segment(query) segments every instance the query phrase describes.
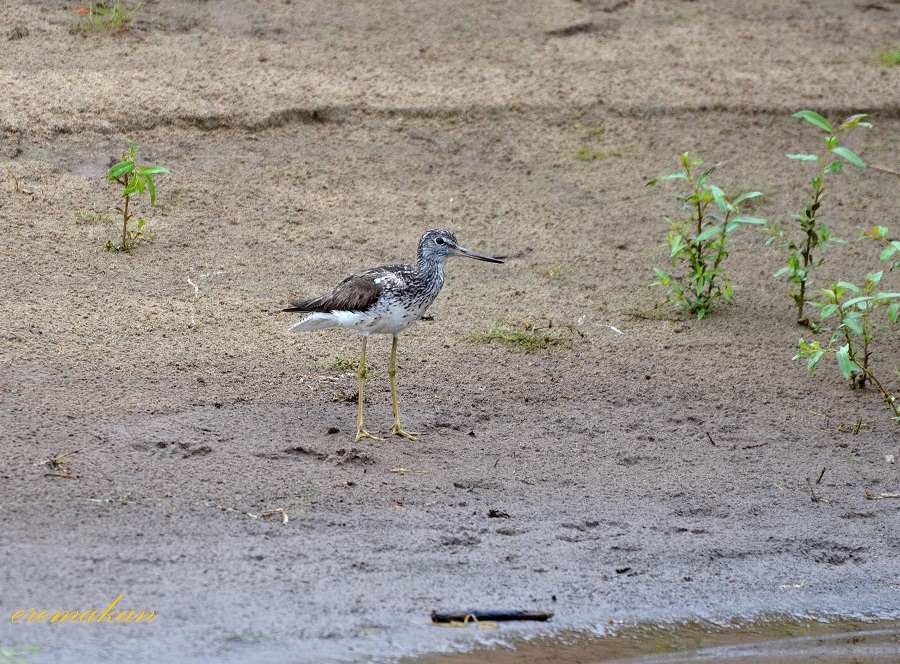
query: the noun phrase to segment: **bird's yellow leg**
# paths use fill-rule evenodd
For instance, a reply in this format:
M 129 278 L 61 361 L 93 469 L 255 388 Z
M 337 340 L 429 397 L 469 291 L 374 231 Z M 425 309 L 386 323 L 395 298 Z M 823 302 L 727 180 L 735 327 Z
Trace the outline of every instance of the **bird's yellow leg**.
M 366 352 L 367 337 L 362 336 L 362 350 L 358 372 L 358 409 L 357 430 L 355 440 L 356 443 L 363 438 L 369 438 L 379 441 L 384 441 L 385 439 L 375 436 L 366 430 L 364 424 L 364 389 L 366 366 L 365 356 Z
M 392 396 L 394 419 L 393 425 L 391 429 L 391 434 L 402 436 L 413 441 L 417 441 L 421 434 L 417 432 L 408 432 L 403 429 L 400 422 L 399 411 L 399 401 L 396 380 L 396 353 L 398 341 L 397 336 L 393 336 L 392 347 L 388 372 Z

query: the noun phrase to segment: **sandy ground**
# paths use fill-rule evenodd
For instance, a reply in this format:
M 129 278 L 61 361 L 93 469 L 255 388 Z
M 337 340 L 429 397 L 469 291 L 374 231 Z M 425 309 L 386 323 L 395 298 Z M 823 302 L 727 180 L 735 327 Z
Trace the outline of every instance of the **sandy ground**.
M 808 170 L 783 155 L 818 149 L 818 132 L 789 114 L 810 107 L 837 121 L 855 111 L 874 114 L 874 126 L 845 140 L 870 164 L 900 171 L 900 67 L 881 68 L 876 53 L 900 44 L 900 5 L 894 2 L 347 2 L 145 1 L 131 29 L 119 34 L 71 35 L 71 2 L 8 2 L 0 14 L 0 156 L 33 194 L 18 193 L 4 172 L 0 194 L 0 646 L 38 645 L 33 662 L 311 662 L 384 660 L 566 629 L 603 633 L 615 622 L 787 614 L 900 619 L 900 501 L 865 496 L 899 491 L 900 434 L 874 391 L 851 392 L 831 366 L 812 379 L 792 358 L 799 335 L 785 284 L 771 279 L 782 257 L 752 228 L 738 233 L 727 265 L 736 285 L 734 303 L 699 323 L 667 307 L 637 318 L 661 299 L 647 284 L 666 259 L 662 215 L 674 212 L 666 188 L 644 188 L 647 179 L 675 169 L 675 155 L 688 150 L 719 166 L 715 176 L 726 190 L 762 190 L 754 215 L 787 219 L 800 208 Z M 319 294 L 359 268 L 412 259 L 421 232 L 435 226 L 451 227 L 468 249 L 509 258 L 502 266 L 456 259 L 432 315 L 401 337 L 399 379 L 405 425 L 423 432 L 422 441 L 353 442 L 355 381 L 341 363 L 358 357 L 359 338 L 341 330 L 289 336 L 294 317 L 278 312 L 291 299 Z M 104 178 L 129 138 L 138 141 L 141 159 L 168 166 L 155 208 L 139 207 L 156 239 L 125 255 L 102 251 L 117 229 L 83 213 L 112 214 L 117 192 Z M 834 179 L 824 215 L 837 234 L 851 239 L 876 223 L 898 230 L 899 180 L 885 171 L 849 169 Z M 432 609 L 549 608 L 552 624 L 505 627 L 491 635 L 429 626 Z M 13 624 L 18 610 L 102 609 L 122 593 L 120 608 L 156 611 L 151 625 Z M 500 319 L 519 325 L 551 320 L 564 344 L 534 354 L 469 339 Z M 386 338 L 372 344 L 367 425 L 384 433 L 390 425 Z M 833 251 L 816 284 L 862 277 L 879 264 L 874 245 L 856 244 Z M 900 362 L 898 339 L 881 337 L 874 360 L 887 376 Z M 584 147 L 606 157 L 584 161 L 572 156 Z M 61 469 L 44 463 L 69 452 Z

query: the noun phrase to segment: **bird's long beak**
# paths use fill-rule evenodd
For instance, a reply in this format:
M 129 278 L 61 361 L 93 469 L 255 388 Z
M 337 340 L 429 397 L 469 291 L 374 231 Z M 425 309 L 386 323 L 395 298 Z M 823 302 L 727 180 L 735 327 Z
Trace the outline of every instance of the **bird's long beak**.
M 456 254 L 459 255 L 483 261 L 502 264 L 504 261 L 500 259 L 486 256 L 476 253 L 457 245 L 454 248 Z

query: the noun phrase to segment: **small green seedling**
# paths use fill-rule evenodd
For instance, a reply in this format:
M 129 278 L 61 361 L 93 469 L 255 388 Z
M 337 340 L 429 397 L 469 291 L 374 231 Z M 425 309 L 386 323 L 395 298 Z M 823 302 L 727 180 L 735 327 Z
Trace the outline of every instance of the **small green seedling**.
M 720 298 L 729 303 L 733 290 L 730 282 L 721 265 L 728 255 L 727 240 L 742 224 L 767 224 L 764 219 L 742 215 L 739 210 L 741 202 L 763 195 L 757 191 L 747 192 L 730 198 L 718 187 L 709 183 L 709 179 L 716 167 L 709 168 L 696 175 L 694 170 L 703 166 L 703 160 L 690 158 L 687 152 L 680 156 L 682 169 L 649 181 L 647 187 L 668 180 L 685 180 L 691 189 L 689 195 L 675 195 L 681 205 L 678 211 L 685 214 L 680 218 L 663 217 L 671 228 L 667 236 L 672 267 L 682 268 L 682 274 L 675 276 L 660 269 L 655 269 L 657 280 L 650 285 L 666 288 L 666 300 L 686 308 L 700 320 L 710 311 L 715 301 Z
M 607 128 L 605 124 L 594 127 L 585 123 L 579 122 L 578 127 L 588 132 L 588 142 L 573 150 L 569 151 L 569 156 L 573 159 L 583 161 L 601 160 L 607 158 L 607 152 L 596 145 L 607 136 Z
M 13 179 L 15 191 L 21 193 L 29 195 L 33 195 L 33 191 L 29 189 L 24 186 L 22 178 L 16 176 L 9 164 L 4 161 L 3 164 L 12 179 Z
M 543 276 L 550 280 L 559 280 L 570 272 L 570 266 L 558 264 L 542 267 L 539 271 Z
M 891 67 L 900 64 L 900 46 L 895 47 L 895 48 L 885 51 L 879 53 L 881 62 L 884 67 Z
M 86 210 L 84 211 L 79 211 L 75 213 L 75 223 L 78 225 L 99 225 L 115 223 L 115 219 L 108 215 L 103 213 Z
M 881 262 L 888 263 L 890 272 L 900 267 L 900 240 L 888 238 L 889 232 L 888 227 L 879 226 L 875 226 L 867 233 L 865 233 L 860 237 L 874 240 L 885 245 L 880 257 Z
M 900 424 L 900 389 L 892 391 L 874 371 L 871 359 L 876 331 L 892 338 L 900 324 L 900 292 L 878 291 L 884 274 L 884 270 L 868 274 L 863 288 L 844 280 L 821 292 L 825 299 L 821 302 L 809 302 L 810 306 L 820 309 L 823 323 L 834 318 L 838 324 L 824 347 L 817 341 L 808 342 L 801 338 L 799 342 L 799 351 L 793 359 L 807 358 L 810 373 L 814 372 L 816 365 L 825 354 L 833 353 L 844 377 L 855 388 L 865 388 L 869 381 L 876 386 L 893 411 L 893 419 Z M 888 272 L 897 267 L 900 262 L 894 262 L 895 254 L 900 257 L 900 242 L 886 239 L 889 231 L 883 227 L 877 227 L 864 236 L 885 239 L 887 246 L 881 254 L 881 261 L 890 264 Z M 900 371 L 894 367 L 894 373 L 900 376 Z
M 861 121 L 869 115 L 859 114 L 851 116 L 835 129 L 827 120 L 817 113 L 805 109 L 791 116 L 806 120 L 827 134 L 824 138 L 825 148 L 821 154 L 787 154 L 788 159 L 817 162 L 819 166 L 816 175 L 811 177 L 810 201 L 795 218 L 801 232 L 794 237 L 782 229 L 777 221 L 767 224 L 767 229 L 772 235 L 767 244 L 778 241 L 782 247 L 788 251 L 787 265 L 776 272 L 774 278 L 787 275 L 788 281 L 796 286 L 791 295 L 797 305 L 797 321 L 803 325 L 809 325 L 809 319 L 804 316 L 804 307 L 807 302 L 807 291 L 811 272 L 825 261 L 820 252 L 835 243 L 843 243 L 840 239 L 832 236 L 830 231 L 820 219 L 822 202 L 826 190 L 825 179 L 828 174 L 841 172 L 844 161 L 864 170 L 866 166 L 854 152 L 838 144 L 839 134 L 854 126 L 871 127 L 870 123 Z
M 26 661 L 20 658 L 27 655 L 27 653 L 35 653 L 39 652 L 39 648 L 37 646 L 29 645 L 30 646 L 11 647 L 0 647 L 0 664 L 29 664 Z
M 126 29 L 133 20 L 134 16 L 140 8 L 140 4 L 130 8 L 121 0 L 117 0 L 110 5 L 104 2 L 91 2 L 89 6 L 76 9 L 76 18 L 71 28 L 72 33 L 105 32 L 119 32 Z
M 356 375 L 359 363 L 357 359 L 342 357 L 336 357 L 328 361 L 316 360 L 309 364 L 310 368 L 321 370 L 335 370 L 344 373 L 351 373 Z M 371 365 L 367 363 L 365 369 L 364 376 L 367 380 L 378 376 L 377 370 Z
M 486 331 L 474 331 L 470 333 L 469 338 L 471 342 L 489 344 L 495 341 L 499 342 L 511 348 L 528 352 L 534 352 L 555 347 L 572 347 L 575 341 L 586 336 L 572 325 L 556 325 L 550 320 L 532 323 L 514 324 L 498 320 Z
M 121 161 L 109 169 L 107 180 L 117 182 L 122 188 L 123 205 L 115 209 L 122 214 L 122 236 L 119 245 L 108 240 L 105 246 L 107 250 L 127 252 L 131 250 L 136 243 L 142 240 L 153 240 L 152 236 L 142 230 L 147 222 L 142 218 L 138 220 L 134 228 L 129 228 L 129 223 L 133 215 L 130 209 L 132 197 L 145 191 L 149 193 L 151 205 L 155 204 L 156 192 L 153 177 L 158 174 L 170 174 L 169 170 L 159 165 L 138 166 L 136 162 L 136 144 L 132 141 L 130 145 L 130 151 L 123 153 Z

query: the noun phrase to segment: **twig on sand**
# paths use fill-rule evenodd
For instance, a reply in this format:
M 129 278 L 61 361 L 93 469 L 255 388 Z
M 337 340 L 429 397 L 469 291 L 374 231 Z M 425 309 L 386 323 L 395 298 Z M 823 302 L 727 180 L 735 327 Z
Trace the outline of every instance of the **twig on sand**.
M 869 491 L 865 492 L 866 499 L 871 500 L 875 500 L 896 498 L 900 498 L 900 492 L 887 493 L 883 493 L 877 496 Z
M 65 472 L 61 473 L 45 473 L 44 477 L 59 477 L 69 479 L 78 479 L 80 476 L 72 474 L 70 470 L 66 470 Z
M 443 612 L 433 611 L 431 617 L 433 623 L 447 623 L 457 626 L 463 626 L 471 620 L 481 625 L 480 621 L 549 621 L 553 616 L 553 612 L 516 610 L 471 610 L 460 612 Z
M 806 482 L 810 492 L 812 501 L 817 503 L 820 502 L 828 504 L 831 502 L 830 499 L 820 497 L 816 494 L 812 483 L 811 478 L 807 477 Z M 824 468 L 822 474 L 824 476 Z M 820 477 L 821 480 L 821 474 Z
M 886 173 L 894 175 L 900 177 L 900 172 L 880 166 L 869 164 L 869 168 L 877 171 Z

